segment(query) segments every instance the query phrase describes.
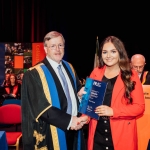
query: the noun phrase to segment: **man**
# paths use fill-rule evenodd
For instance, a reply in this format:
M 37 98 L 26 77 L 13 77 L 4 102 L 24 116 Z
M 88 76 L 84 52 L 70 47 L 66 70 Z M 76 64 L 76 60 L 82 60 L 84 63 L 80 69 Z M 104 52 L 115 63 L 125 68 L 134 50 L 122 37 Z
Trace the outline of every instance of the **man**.
M 142 84 L 145 85 L 149 85 L 150 83 L 150 72 L 148 71 L 144 71 L 145 63 L 146 65 L 145 61 L 145 57 L 143 55 L 139 54 L 136 54 L 132 56 L 131 59 L 131 67 L 138 72 L 138 74 Z
M 5 88 L 7 88 L 9 84 L 10 80 L 9 79 L 10 75 L 11 74 L 7 73 L 5 74 L 5 78 L 3 82 L 0 87 L 0 107 L 5 99 L 5 97 L 3 96 L 5 93 Z
M 41 149 L 46 150 L 85 150 L 84 140 L 81 128 L 85 124 L 87 120 L 86 116 L 77 117 L 78 108 L 79 104 L 79 100 L 77 96 L 77 91 L 80 97 L 83 93 L 83 89 L 81 84 L 76 73 L 71 64 L 63 60 L 64 52 L 65 42 L 64 38 L 62 34 L 56 31 L 52 31 L 47 34 L 44 38 L 44 48 L 46 55 L 45 59 L 29 69 L 24 75 L 22 83 L 22 94 L 21 98 L 22 104 L 22 121 L 23 143 L 23 150 L 37 150 Z M 63 74 L 67 80 L 67 84 L 59 73 L 58 67 L 62 69 Z M 69 94 L 66 91 L 65 85 L 70 88 L 66 89 L 69 90 Z M 68 95 L 70 94 L 71 104 L 68 99 Z
M 1 83 L 1 87 L 4 87 L 9 85 L 9 81 L 10 73 L 6 73 L 5 76 L 5 78 L 2 84 Z

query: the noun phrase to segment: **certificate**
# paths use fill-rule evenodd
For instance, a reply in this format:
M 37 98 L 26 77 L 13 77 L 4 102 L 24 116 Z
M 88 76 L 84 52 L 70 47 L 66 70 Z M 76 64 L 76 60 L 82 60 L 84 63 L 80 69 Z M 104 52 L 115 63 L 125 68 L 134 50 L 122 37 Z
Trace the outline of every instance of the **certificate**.
M 104 98 L 107 86 L 107 83 L 102 81 L 96 80 L 89 78 L 87 78 L 86 81 L 84 89 L 85 92 L 86 90 L 86 94 L 83 94 L 79 108 L 79 112 L 83 114 L 85 114 L 97 120 L 99 119 L 98 113 L 97 115 L 94 110 L 95 110 L 96 107 L 102 105 L 103 103 Z

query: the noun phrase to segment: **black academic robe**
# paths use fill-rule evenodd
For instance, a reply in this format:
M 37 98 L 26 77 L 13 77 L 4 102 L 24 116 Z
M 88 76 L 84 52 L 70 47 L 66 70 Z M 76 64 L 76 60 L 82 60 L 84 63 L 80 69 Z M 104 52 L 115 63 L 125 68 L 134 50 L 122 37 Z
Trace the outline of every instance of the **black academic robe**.
M 144 85 L 150 85 L 150 73 L 149 70 L 145 78 L 143 79 L 144 72 L 146 71 L 143 71 L 140 78 L 142 84 L 143 82 L 143 86 Z M 144 84 L 143 81 L 143 80 L 144 80 Z
M 78 131 L 67 130 L 71 117 L 72 116 L 66 113 L 67 107 L 67 100 L 64 92 L 60 82 L 55 72 L 51 66 L 46 58 L 41 62 L 48 68 L 54 80 L 58 94 L 59 99 L 60 103 L 60 109 L 57 108 L 52 106 L 47 99 L 46 94 L 45 94 L 47 90 L 44 90 L 45 86 L 43 86 L 43 82 L 45 82 L 41 80 L 41 77 L 38 72 L 34 67 L 25 72 L 22 84 L 21 94 L 22 106 L 22 124 L 23 140 L 23 144 L 24 150 L 32 150 L 37 148 L 42 148 L 46 145 L 47 149 L 50 150 L 55 150 L 55 148 L 54 144 L 55 140 L 53 136 L 52 135 L 53 129 L 49 127 L 52 125 L 60 129 L 65 133 L 65 135 L 67 146 L 66 150 L 77 150 L 77 147 L 76 142 L 78 138 Z M 76 90 L 74 82 L 72 77 L 69 71 L 64 63 L 63 64 L 63 65 L 70 79 L 73 88 L 75 93 L 76 93 L 81 89 L 81 85 L 77 76 L 76 74 L 76 78 L 77 92 Z M 36 143 L 39 136 L 36 131 L 42 132 L 40 133 L 46 136 L 46 139 L 44 136 L 41 142 Z M 81 150 L 85 150 L 85 145 L 83 135 L 81 130 Z M 79 101 L 77 97 L 77 94 L 76 94 L 77 106 L 79 106 Z M 44 76 L 43 79 L 44 80 Z

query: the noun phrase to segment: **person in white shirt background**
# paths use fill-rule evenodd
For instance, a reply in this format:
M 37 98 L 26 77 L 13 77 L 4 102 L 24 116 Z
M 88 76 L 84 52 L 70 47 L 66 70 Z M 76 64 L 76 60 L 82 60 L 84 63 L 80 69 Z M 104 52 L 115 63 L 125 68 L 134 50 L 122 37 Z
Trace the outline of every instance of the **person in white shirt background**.
M 145 85 L 149 85 L 150 83 L 150 72 L 145 70 L 144 71 L 145 64 L 146 66 L 146 61 L 145 57 L 141 54 L 134 54 L 131 58 L 131 62 L 130 62 L 132 69 L 135 69 L 133 70 L 137 71 L 139 77 L 142 84 Z

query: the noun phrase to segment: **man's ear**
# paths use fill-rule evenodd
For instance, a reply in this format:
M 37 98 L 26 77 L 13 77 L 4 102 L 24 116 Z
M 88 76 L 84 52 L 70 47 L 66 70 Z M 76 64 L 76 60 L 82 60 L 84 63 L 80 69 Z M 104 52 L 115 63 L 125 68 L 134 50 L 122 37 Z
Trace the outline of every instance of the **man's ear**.
M 132 63 L 130 61 L 130 65 L 132 69 Z
M 47 47 L 44 46 L 45 53 L 47 54 Z

